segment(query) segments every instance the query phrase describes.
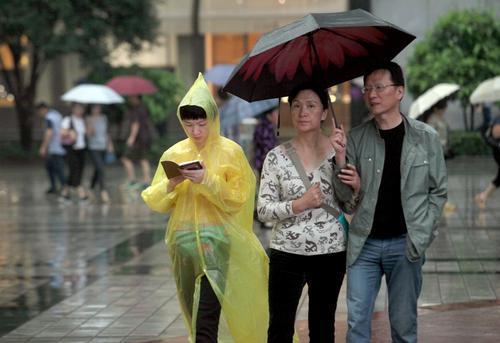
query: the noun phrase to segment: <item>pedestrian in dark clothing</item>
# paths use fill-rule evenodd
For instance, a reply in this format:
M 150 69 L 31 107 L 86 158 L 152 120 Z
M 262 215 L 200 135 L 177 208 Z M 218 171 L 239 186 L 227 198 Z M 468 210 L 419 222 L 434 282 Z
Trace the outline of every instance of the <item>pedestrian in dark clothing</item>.
M 361 190 L 349 229 L 347 252 L 347 292 L 348 324 L 347 343 L 371 342 L 371 320 L 375 302 L 383 275 L 387 284 L 392 342 L 417 342 L 417 303 L 422 285 L 422 268 L 425 252 L 436 236 L 438 225 L 447 196 L 447 177 L 445 161 L 438 135 L 430 126 L 400 113 L 400 102 L 404 95 L 404 77 L 400 66 L 393 62 L 380 62 L 365 72 L 363 90 L 365 103 L 373 115 L 373 119 L 351 130 L 348 137 L 347 158 L 352 167 L 342 169 L 339 177 L 359 171 L 361 179 Z
M 254 149 L 254 166 L 256 170 L 260 175 L 265 158 L 268 152 L 276 146 L 278 145 L 278 142 L 275 131 L 279 111 L 277 107 L 269 110 L 259 115 L 259 121 L 255 128 L 253 137 Z
M 126 143 L 126 150 L 121 159 L 126 171 L 128 180 L 128 186 L 135 187 L 138 185 L 135 172 L 134 162 L 139 161 L 142 169 L 143 177 L 143 185 L 144 187 L 150 184 L 151 180 L 151 172 L 149 162 L 147 158 L 147 154 L 151 148 L 152 140 L 152 135 L 150 127 L 150 121 L 148 108 L 142 103 L 141 97 L 137 95 L 129 96 L 130 108 L 128 115 L 130 124 L 129 127 L 129 134 Z
M 67 192 L 66 185 L 66 180 L 64 168 L 64 157 L 66 153 L 61 144 L 60 134 L 62 118 L 61 114 L 57 111 L 49 108 L 47 104 L 43 103 L 39 103 L 36 107 L 37 113 L 45 120 L 45 128 L 42 140 L 42 143 L 39 149 L 39 155 L 45 159 L 45 165 L 48 175 L 50 183 L 50 188 L 45 192 L 48 194 L 55 194 L 57 191 L 57 186 L 56 181 L 58 181 L 62 192 Z

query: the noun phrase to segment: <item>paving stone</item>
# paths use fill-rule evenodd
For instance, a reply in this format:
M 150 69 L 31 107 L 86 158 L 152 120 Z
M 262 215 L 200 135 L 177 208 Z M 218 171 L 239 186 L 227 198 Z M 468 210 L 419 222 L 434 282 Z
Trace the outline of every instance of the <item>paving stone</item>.
M 43 169 L 6 167 L 0 168 L 0 188 L 6 192 L 0 194 L 0 248 L 8 252 L 0 273 L 0 305 L 18 309 L 20 324 L 0 338 L 1 342 L 141 342 L 176 343 L 185 342 L 187 333 L 176 296 L 176 291 L 164 242 L 164 216 L 155 214 L 144 206 L 140 197 L 118 191 L 112 193 L 112 205 L 104 206 L 92 202 L 85 206 L 73 204 L 62 206 L 43 195 L 45 176 Z M 422 293 L 420 298 L 419 337 L 421 342 L 461 342 L 450 338 L 459 335 L 463 342 L 500 342 L 499 328 L 493 319 L 500 317 L 497 305 L 483 301 L 498 301 L 500 292 L 500 192 L 494 193 L 485 211 L 478 211 L 471 197 L 490 181 L 495 169 L 490 158 L 454 159 L 449 162 L 449 200 L 458 207 L 440 222 L 439 234 L 426 255 Z M 384 280 L 376 302 L 376 314 L 374 318 L 374 342 L 388 342 L 387 293 Z M 337 341 L 343 341 L 347 313 L 344 282 L 337 307 Z M 297 315 L 297 324 L 306 343 L 308 299 L 305 288 Z M 110 169 L 110 186 L 115 188 L 124 175 L 121 168 Z M 270 230 L 261 230 L 257 224 L 255 229 L 265 246 L 268 242 Z M 485 164 L 481 171 L 474 170 L 470 165 Z M 0 319 L 0 330 L 5 322 Z

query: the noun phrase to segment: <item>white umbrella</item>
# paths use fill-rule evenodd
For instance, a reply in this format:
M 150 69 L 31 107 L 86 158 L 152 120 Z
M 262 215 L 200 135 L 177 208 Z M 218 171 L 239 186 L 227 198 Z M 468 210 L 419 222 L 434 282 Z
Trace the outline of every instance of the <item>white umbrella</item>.
M 120 103 L 125 102 L 123 98 L 111 88 L 104 85 L 94 84 L 81 84 L 71 89 L 62 95 L 61 99 L 67 101 L 76 102 L 86 104 L 107 104 Z
M 414 101 L 410 107 L 409 114 L 410 118 L 416 118 L 430 108 L 435 104 L 441 100 L 449 96 L 459 90 L 460 86 L 456 84 L 445 83 L 441 83 L 436 85 L 429 89 L 420 96 Z
M 500 75 L 495 77 L 481 82 L 478 86 L 473 92 L 470 97 L 470 102 L 473 104 L 485 102 L 492 102 L 500 100 Z

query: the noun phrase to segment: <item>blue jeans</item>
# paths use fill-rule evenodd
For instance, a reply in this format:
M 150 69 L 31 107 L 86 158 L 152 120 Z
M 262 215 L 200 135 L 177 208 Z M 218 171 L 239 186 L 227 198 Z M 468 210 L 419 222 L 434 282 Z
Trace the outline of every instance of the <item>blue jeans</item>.
M 417 342 L 417 302 L 422 286 L 422 271 L 423 257 L 414 262 L 410 262 L 406 256 L 407 238 L 406 234 L 395 238 L 385 239 L 368 238 L 365 243 L 358 258 L 347 270 L 347 291 L 348 325 L 347 342 L 354 343 L 371 342 L 371 322 L 375 301 L 380 288 L 381 278 L 385 274 L 388 291 L 389 314 L 392 342 Z
M 64 155 L 50 154 L 46 155 L 45 163 L 46 169 L 48 173 L 50 184 L 50 190 L 54 191 L 57 189 L 56 180 L 59 181 L 61 187 L 64 187 L 66 184 L 66 180 L 64 168 L 65 167 L 64 162 Z

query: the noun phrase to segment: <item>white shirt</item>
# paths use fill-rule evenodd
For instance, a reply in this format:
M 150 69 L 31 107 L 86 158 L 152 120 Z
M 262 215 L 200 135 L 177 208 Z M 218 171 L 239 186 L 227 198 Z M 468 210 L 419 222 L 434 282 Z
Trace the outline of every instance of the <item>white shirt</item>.
M 344 231 L 342 226 L 336 218 L 322 208 L 311 209 L 295 215 L 292 210 L 292 201 L 297 199 L 305 193 L 306 189 L 292 162 L 289 158 L 284 147 L 280 145 L 269 152 L 265 159 L 261 175 L 260 188 L 257 203 L 258 217 L 263 221 L 275 221 L 270 247 L 274 249 L 290 253 L 305 255 L 315 255 L 340 252 L 346 250 Z M 319 182 L 325 198 L 324 202 L 333 207 L 338 207 L 334 199 L 332 182 L 334 151 L 327 157 L 321 165 L 308 174 L 311 183 Z
M 73 149 L 78 150 L 85 149 L 86 145 L 85 138 L 85 133 L 86 131 L 84 119 L 81 117 L 71 116 L 67 116 L 63 118 L 61 126 L 64 129 L 70 129 L 71 125 L 70 119 L 72 122 L 74 131 L 75 130 L 77 138 L 75 144 L 73 145 Z

